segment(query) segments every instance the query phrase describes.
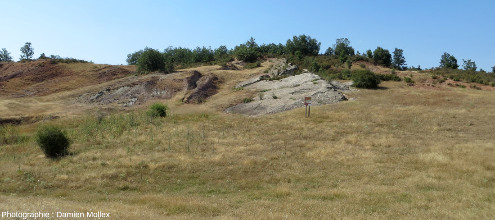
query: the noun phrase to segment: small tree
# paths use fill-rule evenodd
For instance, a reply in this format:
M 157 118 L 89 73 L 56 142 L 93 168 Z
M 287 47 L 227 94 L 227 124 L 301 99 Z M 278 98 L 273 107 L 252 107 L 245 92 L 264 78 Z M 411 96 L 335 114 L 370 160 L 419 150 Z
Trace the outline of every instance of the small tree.
M 457 69 L 459 67 L 457 63 L 457 59 L 453 56 L 446 52 L 441 56 L 440 67 L 440 68 L 444 68 Z
M 287 40 L 286 44 L 286 48 L 288 52 L 288 53 L 296 55 L 297 51 L 298 51 L 304 56 L 316 56 L 319 54 L 320 48 L 321 43 L 314 39 L 309 36 L 304 35 L 301 35 L 297 36 L 293 36 L 292 41 L 291 39 Z
M 403 70 L 405 68 L 406 64 L 405 57 L 403 55 L 403 50 L 401 49 L 395 48 L 395 49 L 393 53 L 393 59 L 392 63 L 395 69 Z
M 229 52 L 228 48 L 224 45 L 222 45 L 220 46 L 214 50 L 214 59 L 218 61 L 227 59 L 229 56 Z
M 377 47 L 373 53 L 373 57 L 374 63 L 378 65 L 382 65 L 388 67 L 391 65 L 391 59 L 392 57 L 389 51 L 380 47 Z
M 48 57 L 44 54 L 46 53 L 42 53 L 42 55 L 41 53 L 38 59 L 48 59 Z
M 22 53 L 20 57 L 21 60 L 31 60 L 34 54 L 34 48 L 32 47 L 30 42 L 26 42 L 24 46 L 20 48 L 21 53 Z
M 256 40 L 252 37 L 245 43 L 235 47 L 234 52 L 234 53 L 237 58 L 237 59 L 242 60 L 246 62 L 255 62 L 258 58 L 260 55 L 259 51 L 259 47 L 255 41 Z
M 173 66 L 170 57 L 165 54 L 160 53 L 159 51 L 151 48 L 145 48 L 142 54 L 140 55 L 137 63 L 139 72 L 147 72 L 162 71 L 166 73 L 169 73 L 173 71 Z
M 470 59 L 466 60 L 463 59 L 463 66 L 464 70 L 475 71 L 476 71 L 477 67 L 475 62 Z
M 346 38 L 341 38 L 337 39 L 335 44 L 334 47 L 334 53 L 339 56 L 339 60 L 343 63 L 346 62 L 349 56 L 353 56 L 355 53 L 354 49 L 350 46 L 350 41 Z
M 334 55 L 334 51 L 333 47 L 328 47 L 324 54 L 325 55 L 327 56 Z
M 373 58 L 373 53 L 369 48 L 366 53 L 368 58 L 371 59 Z
M 5 49 L 7 48 L 2 48 L 0 52 L 0 62 L 9 62 L 13 61 L 12 57 L 11 57 L 9 52 Z
M 495 73 L 495 66 L 493 66 L 492 69 L 492 73 Z
M 139 58 L 142 54 L 145 51 L 141 50 L 138 50 L 140 51 L 137 51 L 133 53 L 128 54 L 127 57 L 126 61 L 128 64 L 129 65 L 137 65 Z
M 201 47 L 203 48 L 197 47 L 193 52 L 193 56 L 194 62 L 200 63 L 204 63 L 209 62 L 214 60 L 214 53 L 212 49 L 211 48 Z

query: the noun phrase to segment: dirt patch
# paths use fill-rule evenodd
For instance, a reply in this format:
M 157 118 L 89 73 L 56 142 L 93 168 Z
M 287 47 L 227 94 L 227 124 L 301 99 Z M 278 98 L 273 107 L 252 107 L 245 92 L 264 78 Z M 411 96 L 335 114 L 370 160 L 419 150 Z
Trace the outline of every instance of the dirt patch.
M 133 72 L 129 70 L 121 67 L 115 66 L 107 66 L 97 72 L 98 75 L 97 76 L 98 82 L 100 83 L 113 80 L 119 78 L 121 78 L 128 75 L 132 73 Z
M 69 64 L 59 63 L 55 64 L 47 60 L 38 60 L 29 62 L 17 62 L 5 63 L 0 66 L 0 96 L 11 97 L 26 97 L 43 96 L 55 93 L 97 84 L 128 76 L 133 72 L 132 67 L 128 67 L 107 65 L 98 65 L 90 63 L 75 63 Z
M 337 87 L 323 80 L 315 74 L 307 72 L 299 75 L 289 77 L 279 80 L 264 80 L 253 83 L 246 86 L 243 88 L 258 91 L 258 96 L 246 101 L 248 103 L 242 103 L 226 109 L 226 112 L 244 114 L 254 116 L 276 113 L 302 107 L 304 106 L 304 97 L 312 97 L 312 105 L 322 105 L 348 100 L 342 92 L 337 90 Z M 344 86 L 340 86 L 340 88 L 344 88 Z

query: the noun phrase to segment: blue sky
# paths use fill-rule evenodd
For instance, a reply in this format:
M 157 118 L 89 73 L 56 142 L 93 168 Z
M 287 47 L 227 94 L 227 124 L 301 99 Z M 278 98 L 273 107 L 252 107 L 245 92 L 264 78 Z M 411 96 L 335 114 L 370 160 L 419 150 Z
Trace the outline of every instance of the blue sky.
M 478 68 L 491 71 L 491 67 L 495 65 L 495 31 L 493 27 L 495 23 L 495 0 L 477 1 L 438 0 L 394 1 L 381 0 L 367 1 L 284 1 L 280 0 L 266 1 L 221 1 L 217 0 L 203 1 L 126 1 L 98 0 L 22 1 L 0 0 L 0 8 L 3 20 L 0 37 L 0 48 L 6 48 L 16 60 L 20 59 L 20 48 L 27 42 L 31 42 L 37 57 L 42 53 L 88 60 L 98 63 L 115 64 L 125 64 L 126 55 L 147 46 L 161 50 L 169 46 L 179 46 L 193 48 L 197 46 L 209 46 L 215 48 L 223 44 L 230 48 L 246 41 L 252 36 L 258 44 L 267 43 L 284 43 L 294 35 L 306 34 L 321 42 L 321 53 L 334 44 L 337 38 L 347 37 L 355 49 L 362 52 L 379 46 L 392 51 L 396 48 L 403 49 L 407 64 L 427 68 L 438 66 L 441 55 L 446 52 L 455 56 L 461 66 L 463 59 L 470 59 L 476 62 Z

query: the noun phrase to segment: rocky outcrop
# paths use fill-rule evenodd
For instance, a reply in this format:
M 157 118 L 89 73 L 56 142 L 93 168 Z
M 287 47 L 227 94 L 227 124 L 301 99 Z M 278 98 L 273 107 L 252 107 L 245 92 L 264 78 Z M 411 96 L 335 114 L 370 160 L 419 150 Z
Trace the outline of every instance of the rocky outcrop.
M 217 88 L 216 84 L 218 80 L 218 77 L 210 73 L 198 79 L 196 83 L 197 86 L 190 93 L 190 94 L 185 96 L 184 101 L 186 103 L 193 103 L 197 104 L 205 102 L 207 98 L 217 93 Z
M 186 91 L 186 95 L 183 99 L 185 103 L 202 103 L 210 96 L 216 93 L 216 83 L 218 79 L 214 74 L 208 74 L 204 76 L 199 71 L 193 71 L 189 73 L 173 74 L 164 75 L 158 74 L 143 77 L 137 80 L 130 79 L 117 84 L 114 84 L 102 90 L 91 93 L 84 94 L 77 98 L 78 102 L 87 103 L 91 103 L 103 105 L 110 104 L 117 104 L 125 107 L 129 107 L 134 105 L 141 104 L 151 99 L 169 99 L 175 96 L 177 93 Z
M 280 80 L 266 81 L 259 81 L 246 86 L 245 88 L 259 91 L 258 95 L 252 99 L 252 101 L 248 103 L 242 103 L 226 109 L 226 112 L 243 114 L 255 116 L 260 115 L 276 113 L 293 109 L 304 106 L 304 97 L 312 97 L 312 105 L 323 105 L 347 100 L 343 93 L 331 84 L 326 81 L 321 79 L 318 75 L 309 72 L 298 75 L 285 78 Z

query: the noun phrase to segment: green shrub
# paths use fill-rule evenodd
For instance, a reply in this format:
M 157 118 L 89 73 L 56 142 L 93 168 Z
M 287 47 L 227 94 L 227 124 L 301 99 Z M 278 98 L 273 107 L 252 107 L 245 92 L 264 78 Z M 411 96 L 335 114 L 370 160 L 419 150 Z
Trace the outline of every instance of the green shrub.
M 344 69 L 344 71 L 343 69 L 338 77 L 340 79 L 346 80 L 351 79 L 352 74 L 350 70 L 348 69 Z
M 491 82 L 491 86 L 494 87 L 495 87 L 495 82 Z
M 369 70 L 357 70 L 353 72 L 351 78 L 354 82 L 354 86 L 358 87 L 359 88 L 377 88 L 380 82 L 380 79 L 376 74 Z
M 413 78 L 408 77 L 404 77 L 404 81 L 409 84 L 414 84 L 415 82 L 411 79 Z
M 66 135 L 59 127 L 50 125 L 41 126 L 37 131 L 36 136 L 36 141 L 38 145 L 43 151 L 46 157 L 52 158 L 56 158 L 64 156 L 68 154 L 68 150 L 70 142 Z
M 166 117 L 166 110 L 169 108 L 165 105 L 160 103 L 155 103 L 150 106 L 150 110 L 147 113 L 149 116 L 154 118 L 157 117 Z

